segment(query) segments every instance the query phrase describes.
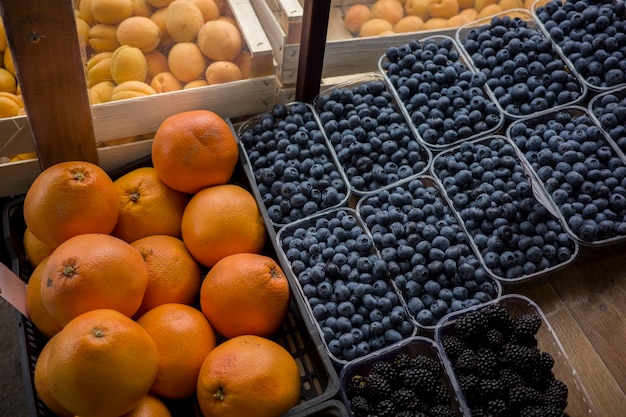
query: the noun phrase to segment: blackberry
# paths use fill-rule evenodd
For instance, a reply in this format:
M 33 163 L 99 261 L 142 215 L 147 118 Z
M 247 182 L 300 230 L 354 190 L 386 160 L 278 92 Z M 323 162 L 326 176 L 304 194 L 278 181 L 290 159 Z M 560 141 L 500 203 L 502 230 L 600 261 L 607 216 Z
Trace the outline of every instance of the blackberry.
M 480 380 L 479 387 L 481 397 L 485 399 L 498 399 L 504 397 L 505 392 L 502 386 L 497 379 L 492 379 L 486 378 Z
M 501 349 L 504 344 L 510 341 L 510 337 L 506 334 L 499 330 L 494 328 L 487 330 L 486 339 L 487 346 L 497 350 Z
M 471 311 L 458 319 L 455 324 L 456 334 L 464 341 L 471 344 L 479 342 L 485 335 L 488 329 L 488 323 L 487 319 L 481 311 L 475 310 L 477 311 Z
M 548 385 L 547 389 L 544 392 L 544 404 L 557 407 L 564 409 L 567 405 L 568 388 L 566 384 L 561 381 L 557 379 L 552 379 Z
M 361 396 L 356 396 L 350 399 L 350 407 L 355 416 L 364 416 L 369 415 L 372 411 L 371 407 L 368 401 L 365 397 Z
M 367 379 L 367 392 L 370 397 L 376 400 L 380 400 L 388 398 L 391 394 L 393 390 L 391 385 L 388 380 L 379 374 L 370 374 Z
M 478 398 L 480 391 L 480 380 L 477 376 L 469 374 L 471 375 L 459 375 L 458 379 L 461 390 L 469 403 Z
M 535 348 L 512 343 L 504 345 L 500 353 L 500 359 L 503 366 L 512 368 L 520 372 L 528 372 L 533 369 L 539 357 L 539 351 Z
M 525 385 L 525 382 L 523 378 L 518 372 L 514 370 L 509 368 L 505 368 L 500 371 L 499 380 L 501 385 L 505 388 L 513 388 Z
M 346 391 L 349 397 L 361 396 L 365 394 L 367 389 L 367 377 L 360 375 L 353 375 L 348 381 L 346 387 Z
M 451 396 L 447 388 L 443 386 L 437 386 L 433 394 L 431 403 L 434 405 L 449 405 L 451 401 Z
M 414 417 L 416 414 L 415 415 L 412 411 L 404 410 L 403 411 L 397 412 L 395 415 L 395 417 Z
M 465 349 L 458 355 L 457 359 L 454 363 L 454 367 L 456 372 L 460 374 L 471 374 L 475 372 L 477 367 L 477 359 L 474 351 L 470 349 Z
M 494 328 L 504 333 L 512 328 L 513 323 L 513 319 L 508 310 L 499 304 L 494 303 L 487 306 L 482 309 L 482 313 L 487 319 L 490 328 Z
M 442 376 L 444 371 L 441 363 L 437 360 L 432 358 L 425 355 L 415 355 L 412 362 L 412 366 L 416 368 L 425 369 L 431 372 L 434 376 L 438 378 Z
M 449 406 L 443 405 L 436 405 L 432 407 L 431 407 L 429 411 L 429 415 L 432 417 L 455 417 L 454 413 Z
M 496 354 L 492 349 L 488 348 L 481 348 L 476 351 L 475 355 L 476 359 L 476 369 L 480 376 L 485 377 L 493 377 L 498 374 L 498 370 L 499 363 L 498 358 Z
M 471 409 L 472 417 L 486 417 L 487 415 L 484 407 L 482 406 L 476 406 L 472 408 Z
M 547 373 L 551 373 L 553 367 L 555 362 L 554 363 L 554 358 L 547 352 L 541 352 L 539 358 L 537 365 L 539 369 L 543 372 Z
M 394 367 L 392 363 L 387 361 L 378 361 L 373 363 L 370 369 L 369 375 L 380 375 L 385 379 L 391 384 L 395 383 L 396 376 L 396 372 Z
M 535 336 L 542 324 L 541 317 L 535 313 L 528 313 L 516 316 L 513 320 L 515 336 L 516 341 L 519 343 L 534 345 L 536 343 Z
M 524 385 L 520 385 L 515 387 L 509 388 L 508 393 L 509 404 L 511 408 L 515 410 L 519 410 L 524 407 L 530 405 L 535 405 L 540 403 L 542 399 L 541 393 L 537 390 L 531 387 Z
M 417 391 L 422 399 L 423 398 L 430 395 L 439 384 L 439 379 L 429 371 L 427 369 L 419 368 L 408 368 L 401 373 L 401 383 L 406 387 Z
M 493 417 L 507 417 L 511 414 L 508 406 L 506 402 L 502 399 L 495 399 L 487 402 L 486 408 L 487 414 Z
M 388 399 L 384 399 L 379 402 L 376 406 L 375 412 L 378 417 L 391 417 L 395 416 L 396 410 L 396 406 L 392 400 Z
M 557 407 L 549 406 L 528 406 L 521 410 L 519 416 L 522 417 L 565 417 L 565 412 Z
M 393 364 L 395 368 L 397 373 L 398 373 L 403 370 L 412 366 L 413 356 L 403 352 L 397 354 L 393 360 Z
M 552 374 L 547 374 L 535 366 L 529 370 L 525 371 L 525 378 L 528 384 L 529 385 L 541 391 L 546 390 L 549 385 L 554 378 Z
M 449 357 L 451 361 L 455 361 L 460 353 L 464 350 L 467 349 L 467 345 L 459 337 L 452 335 L 446 335 L 441 338 L 442 345 L 446 353 Z
M 399 388 L 391 394 L 390 398 L 398 407 L 398 409 L 405 410 L 415 410 L 417 406 L 418 399 L 415 391 L 409 388 Z

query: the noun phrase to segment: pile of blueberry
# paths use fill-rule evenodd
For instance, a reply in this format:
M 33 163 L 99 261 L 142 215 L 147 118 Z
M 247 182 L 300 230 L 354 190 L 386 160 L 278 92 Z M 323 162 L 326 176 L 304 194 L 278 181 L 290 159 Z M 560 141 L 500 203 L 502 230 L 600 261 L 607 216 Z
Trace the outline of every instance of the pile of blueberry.
M 276 104 L 270 112 L 261 114 L 258 118 L 243 127 L 238 135 L 248 157 L 262 200 L 271 221 L 276 224 L 286 224 L 314 214 L 321 210 L 338 206 L 347 199 L 348 194 L 347 183 L 340 171 L 327 144 L 326 139 L 317 122 L 311 106 L 302 102 L 296 102 L 289 105 Z
M 583 242 L 595 242 L 626 235 L 626 165 L 611 146 L 600 127 L 594 124 L 589 114 L 583 108 L 571 108 L 556 111 L 548 117 L 515 122 L 510 127 L 510 136 L 514 142 L 522 151 L 553 200 L 559 208 L 571 231 Z
M 602 127 L 616 144 L 622 152 L 626 152 L 626 89 L 619 89 L 621 90 L 605 93 L 595 97 L 590 104 L 590 108 L 596 118 Z
M 405 107 L 420 136 L 427 144 L 441 147 L 482 134 L 494 131 L 502 122 L 503 116 L 483 88 L 486 78 L 469 70 L 461 57 L 454 41 L 447 37 L 432 37 L 422 41 L 414 40 L 402 46 L 388 48 L 381 66 Z
M 348 361 L 362 356 L 413 335 L 415 329 L 399 296 L 388 279 L 387 265 L 376 252 L 372 239 L 360 222 L 354 210 L 346 208 L 333 210 L 284 227 L 278 234 L 278 240 L 292 271 L 296 278 L 317 322 L 330 354 L 338 361 Z
M 575 69 L 591 86 L 607 88 L 626 83 L 626 5 L 625 1 L 602 0 L 551 0 L 544 5 L 537 7 L 536 14 L 550 36 L 560 47 L 563 53 L 572 63 Z
M 374 195 L 363 198 L 358 207 L 359 212 L 370 232 L 383 260 L 387 262 L 390 275 L 405 299 L 407 307 L 420 326 L 433 326 L 445 314 L 489 301 L 498 296 L 498 289 L 492 278 L 475 255 L 469 243 L 468 238 L 449 206 L 440 195 L 439 189 L 431 176 L 413 179 L 398 186 L 382 190 Z
M 448 197 L 459 214 L 482 257 L 486 266 L 497 276 L 507 279 L 524 278 L 558 265 L 562 265 L 571 260 L 576 251 L 576 242 L 564 229 L 561 223 L 534 195 L 531 181 L 517 155 L 515 146 L 503 137 L 496 136 L 478 141 L 467 142 L 447 152 L 439 154 L 433 161 L 433 170 L 443 185 Z
M 317 97 L 313 104 L 326 134 L 351 185 L 358 192 L 365 193 L 399 181 L 410 176 L 424 172 L 430 161 L 430 156 L 415 138 L 409 126 L 397 107 L 383 79 L 373 79 L 364 82 L 359 85 L 338 87 Z
M 586 90 L 559 55 L 553 42 L 535 27 L 532 15 L 528 13 L 528 18 L 501 16 L 493 16 L 489 23 L 473 27 L 459 35 L 461 43 L 476 67 L 487 78 L 486 83 L 497 99 L 498 103 L 507 114 L 512 117 L 524 116 L 548 110 L 554 107 L 573 103 L 583 98 Z

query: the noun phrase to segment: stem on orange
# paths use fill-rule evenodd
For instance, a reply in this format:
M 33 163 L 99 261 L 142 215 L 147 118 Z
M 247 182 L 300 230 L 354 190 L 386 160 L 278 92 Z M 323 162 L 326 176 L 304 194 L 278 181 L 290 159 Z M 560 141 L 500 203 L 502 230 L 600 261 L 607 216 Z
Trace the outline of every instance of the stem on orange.
M 220 387 L 213 395 L 214 398 L 220 401 L 222 401 L 224 398 L 224 393 L 222 388 Z

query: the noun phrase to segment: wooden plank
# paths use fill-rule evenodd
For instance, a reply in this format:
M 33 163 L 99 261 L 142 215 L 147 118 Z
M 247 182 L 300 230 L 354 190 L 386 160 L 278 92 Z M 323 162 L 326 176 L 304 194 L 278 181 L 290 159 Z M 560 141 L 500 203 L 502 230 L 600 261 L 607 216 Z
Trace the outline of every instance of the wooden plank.
M 623 391 L 615 376 L 621 370 L 608 367 L 604 357 L 599 354 L 594 344 L 572 314 L 569 308 L 571 300 L 561 298 L 551 282 L 531 287 L 521 292 L 535 301 L 542 309 L 555 333 L 559 339 L 573 367 L 577 371 L 585 391 L 591 402 L 590 407 L 594 409 L 597 416 L 618 416 L 626 406 L 626 396 Z M 552 282 L 568 282 L 572 270 L 577 268 L 574 266 L 569 269 L 558 274 Z M 609 344 L 617 343 L 615 339 L 605 339 L 600 343 Z M 579 413 L 583 415 L 588 413 Z
M 73 159 L 97 163 L 98 159 L 96 150 L 82 57 L 77 33 L 72 0 L 1 0 L 0 9 L 6 30 L 8 42 L 13 58 L 32 132 L 42 167 L 46 167 L 58 162 Z

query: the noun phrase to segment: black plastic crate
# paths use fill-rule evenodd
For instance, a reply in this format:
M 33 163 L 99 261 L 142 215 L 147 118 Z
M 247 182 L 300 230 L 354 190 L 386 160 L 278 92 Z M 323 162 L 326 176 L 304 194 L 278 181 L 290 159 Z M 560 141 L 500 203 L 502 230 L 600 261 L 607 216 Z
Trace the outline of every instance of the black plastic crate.
M 284 417 L 312 416 L 309 410 L 335 397 L 339 389 L 339 377 L 330 359 L 323 349 L 323 343 L 317 334 L 313 323 L 307 320 L 307 316 L 303 314 L 298 297 L 292 296 L 288 313 L 281 327 L 271 338 L 289 351 L 297 362 L 300 370 L 302 383 L 300 403 L 292 408 Z M 18 337 L 25 389 L 30 417 L 57 417 L 39 398 L 34 387 L 34 371 L 36 362 L 43 347 L 48 340 L 28 318 L 18 313 L 17 317 Z M 26 257 L 22 241 L 23 234 L 26 227 L 23 216 L 23 195 L 15 198 L 4 206 L 2 214 L 4 243 L 11 259 L 11 268 L 26 284 L 32 272 L 32 268 Z M 165 401 L 174 417 L 201 416 L 195 396 L 187 399 L 173 401 L 169 400 Z M 254 193 L 239 163 L 230 181 L 243 187 Z M 114 173 L 108 173 L 114 178 L 135 168 L 151 165 L 150 157 L 146 157 Z M 269 236 L 263 254 L 278 259 L 273 245 L 274 239 Z M 335 416 L 328 413 L 328 417 Z

